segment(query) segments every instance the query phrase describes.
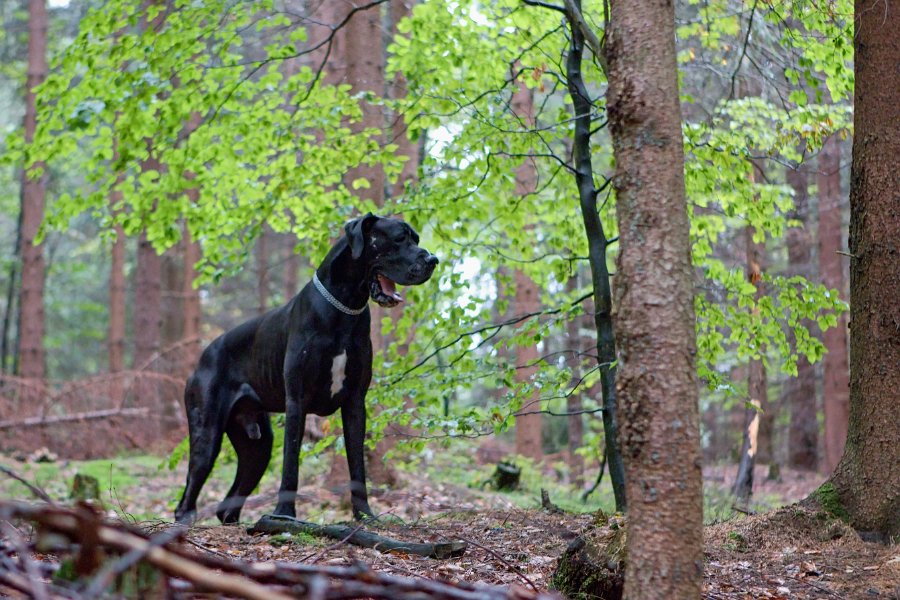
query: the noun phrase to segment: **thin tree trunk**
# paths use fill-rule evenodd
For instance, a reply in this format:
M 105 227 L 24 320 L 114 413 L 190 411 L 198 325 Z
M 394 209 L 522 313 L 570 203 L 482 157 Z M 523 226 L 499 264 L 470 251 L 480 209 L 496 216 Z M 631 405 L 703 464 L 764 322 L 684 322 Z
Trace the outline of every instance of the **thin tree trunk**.
M 885 540 L 900 536 L 900 403 L 897 398 L 900 387 L 900 212 L 900 174 L 895 159 L 900 155 L 900 107 L 896 93 L 900 86 L 900 45 L 897 34 L 900 29 L 900 14 L 873 0 L 855 0 L 855 52 L 854 133 L 850 196 L 851 209 L 849 247 L 851 256 L 850 283 L 850 407 L 848 433 L 844 453 L 830 481 L 854 528 L 878 533 Z
M 15 373 L 17 369 L 16 353 L 12 353 L 12 360 L 10 365 L 10 337 L 13 319 L 17 321 L 16 310 L 16 285 L 18 277 L 18 267 L 20 260 L 20 250 L 22 234 L 22 213 L 20 209 L 17 220 L 15 244 L 13 251 L 13 259 L 9 266 L 4 317 L 2 327 L 2 342 L 0 342 L 0 371 Z M 17 336 L 11 346 L 18 348 Z
M 818 157 L 817 184 L 819 196 L 819 268 L 823 284 L 843 296 L 845 292 L 845 260 L 839 252 L 843 252 L 844 245 L 842 239 L 843 230 L 840 161 L 840 144 L 834 136 L 825 141 Z M 841 314 L 836 326 L 823 332 L 823 342 L 827 350 L 823 363 L 824 460 L 827 473 L 833 473 L 843 452 L 846 439 L 849 414 L 849 376 L 846 314 Z
M 610 5 L 606 47 L 609 85 L 607 107 L 614 154 L 618 228 L 620 236 L 616 278 L 616 326 L 621 363 L 617 381 L 620 432 L 628 505 L 627 556 L 624 597 L 629 599 L 700 598 L 703 568 L 702 493 L 693 281 L 687 208 L 683 173 L 684 161 L 675 46 L 674 4 L 649 0 L 614 0 Z
M 738 471 L 733 489 L 734 494 L 740 502 L 747 503 L 752 495 L 754 480 L 754 468 L 761 455 L 761 446 L 764 442 L 762 432 L 769 407 L 768 403 L 766 370 L 762 359 L 751 358 L 748 365 L 748 401 L 745 413 L 745 422 Z M 745 228 L 747 273 L 748 280 L 756 287 L 756 297 L 757 301 L 763 296 L 762 285 L 763 262 L 765 253 L 764 244 L 753 241 L 753 228 L 749 226 Z M 758 316 L 758 309 L 754 309 L 754 314 Z
M 572 486 L 580 491 L 584 486 L 584 459 L 577 451 L 584 445 L 584 421 L 582 397 L 584 393 L 584 387 L 580 385 L 578 390 L 567 398 L 566 409 L 569 414 L 567 418 L 567 425 L 570 477 Z M 580 325 L 583 320 L 586 327 L 593 327 L 593 322 L 589 315 L 580 315 L 567 323 L 567 347 L 573 353 L 569 358 L 573 376 L 573 385 L 577 385 L 583 375 L 582 370 L 582 356 L 574 353 L 582 351 L 582 339 L 580 333 Z M 567 284 L 567 291 L 578 289 L 580 277 L 578 270 Z
M 45 323 L 44 300 L 45 263 L 42 248 L 34 244 L 44 213 L 46 173 L 37 174 L 36 170 L 44 170 L 46 165 L 39 163 L 23 172 L 22 183 L 22 232 L 20 252 L 22 267 L 19 308 L 18 341 L 18 372 L 23 377 L 43 379 L 46 374 L 44 343 Z M 26 89 L 25 142 L 29 143 L 33 140 L 36 129 L 36 101 L 34 89 L 46 79 L 48 71 L 46 55 L 48 18 L 45 0 L 30 0 L 28 5 L 29 17 L 28 61 Z
M 516 417 L 516 453 L 536 461 L 543 457 L 542 442 L 542 415 L 534 412 L 540 410 L 539 389 L 532 388 L 531 394 L 527 396 L 522 408 L 522 415 Z M 517 269 L 514 273 L 516 292 L 513 302 L 515 314 L 519 315 L 537 312 L 540 305 L 539 289 L 533 280 L 522 269 Z M 531 382 L 538 369 L 537 364 L 539 357 L 536 344 L 531 343 L 516 347 L 516 378 L 521 386 Z M 537 169 L 533 159 L 526 159 L 515 171 L 515 196 L 524 200 L 522 206 L 528 206 L 527 197 L 536 191 L 537 181 Z M 519 82 L 517 88 L 512 97 L 511 106 L 513 113 L 528 127 L 533 127 L 534 121 L 533 92 L 527 88 L 523 82 Z
M 181 244 L 171 247 L 160 257 L 161 277 L 160 281 L 161 285 L 161 336 L 160 347 L 162 351 L 166 352 L 183 338 L 183 291 L 184 287 L 183 278 L 183 267 L 184 263 L 183 248 Z M 167 363 L 164 370 L 169 371 Z M 167 356 L 166 364 L 171 357 Z
M 184 256 L 183 295 L 183 338 L 185 342 L 184 352 L 186 365 L 188 369 L 193 367 L 200 355 L 201 349 L 201 330 L 202 308 L 199 289 L 194 288 L 194 281 L 197 277 L 196 264 L 201 259 L 201 249 L 198 243 L 192 239 L 186 226 L 183 235 Z M 197 194 L 197 190 L 188 190 L 188 195 Z
M 298 274 L 300 263 L 299 256 L 295 251 L 296 239 L 293 234 L 289 233 L 283 237 L 284 255 L 284 298 L 285 302 L 298 293 Z
M 257 313 L 261 315 L 268 310 L 269 300 L 269 242 L 270 232 L 268 227 L 264 225 L 256 243 L 256 259 L 257 267 L 256 271 L 257 279 Z
M 591 272 L 594 307 L 593 317 L 597 335 L 597 350 L 602 400 L 605 447 L 604 454 L 614 494 L 616 510 L 623 513 L 626 509 L 626 497 L 625 474 L 618 433 L 618 410 L 616 380 L 616 341 L 613 327 L 612 296 L 606 251 L 609 242 L 604 231 L 597 204 L 598 191 L 594 183 L 591 157 L 592 103 L 581 74 L 581 68 L 584 49 L 583 35 L 577 27 L 572 27 L 572 38 L 566 66 L 568 88 L 572 98 L 575 127 L 573 138 L 573 158 L 581 212 L 588 245 L 588 255 Z
M 125 236 L 121 226 L 117 225 L 115 229 L 115 238 L 111 250 L 111 260 L 109 286 L 109 315 L 108 338 L 108 366 L 110 373 L 117 373 L 123 371 L 125 367 L 126 294 L 125 271 Z M 116 202 L 115 196 L 111 202 Z M 114 195 L 119 193 L 114 191 Z
M 790 408 L 790 423 L 788 441 L 788 464 L 793 467 L 808 470 L 816 470 L 818 462 L 818 430 L 816 388 L 814 368 L 803 355 L 797 361 L 797 376 L 788 378 L 784 384 L 782 399 Z M 788 218 L 799 221 L 801 226 L 792 228 L 787 233 L 787 249 L 790 275 L 801 275 L 813 281 L 812 245 L 809 229 L 810 225 L 808 199 L 808 173 L 806 167 L 802 165 L 794 169 L 786 169 L 786 180 L 794 192 L 794 208 L 788 213 Z M 811 327 L 813 322 L 804 321 L 804 326 Z M 794 337 L 792 331 L 790 337 Z
M 135 343 L 132 364 L 135 369 L 153 369 L 152 361 L 159 352 L 161 343 L 162 309 L 162 291 L 161 284 L 162 270 L 161 259 L 146 237 L 146 233 L 142 233 L 138 241 L 137 262 L 135 273 L 133 313 Z

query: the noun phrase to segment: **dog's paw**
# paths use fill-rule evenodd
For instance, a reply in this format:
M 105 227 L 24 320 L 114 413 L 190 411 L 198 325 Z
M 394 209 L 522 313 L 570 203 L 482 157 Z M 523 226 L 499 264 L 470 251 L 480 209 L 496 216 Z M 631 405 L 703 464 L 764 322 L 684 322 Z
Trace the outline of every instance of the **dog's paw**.
M 296 511 L 295 507 L 292 502 L 291 504 L 278 504 L 272 514 L 275 516 L 279 516 L 292 518 L 296 518 Z

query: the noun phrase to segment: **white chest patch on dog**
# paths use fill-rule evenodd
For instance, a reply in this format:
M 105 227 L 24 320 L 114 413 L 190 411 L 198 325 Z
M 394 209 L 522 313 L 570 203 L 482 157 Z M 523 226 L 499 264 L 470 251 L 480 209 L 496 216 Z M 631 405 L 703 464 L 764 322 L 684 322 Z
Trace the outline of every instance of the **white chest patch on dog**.
M 341 354 L 334 356 L 331 371 L 331 386 L 330 390 L 333 397 L 339 393 L 343 387 L 345 376 L 345 370 L 347 358 L 346 349 Z

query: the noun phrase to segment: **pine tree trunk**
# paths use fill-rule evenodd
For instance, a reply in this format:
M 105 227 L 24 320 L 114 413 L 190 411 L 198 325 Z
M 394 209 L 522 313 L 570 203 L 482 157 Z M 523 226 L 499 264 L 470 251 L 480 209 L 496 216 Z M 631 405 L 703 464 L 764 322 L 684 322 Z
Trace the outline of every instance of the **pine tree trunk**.
M 183 241 L 184 271 L 182 283 L 183 307 L 183 320 L 184 360 L 187 369 L 192 369 L 201 354 L 201 331 L 202 307 L 199 289 L 195 289 L 194 282 L 197 276 L 196 263 L 201 259 L 201 249 L 198 243 L 192 240 L 190 233 L 185 226 Z M 193 190 L 189 190 L 188 194 L 197 193 Z
M 384 64 L 384 50 L 382 30 L 382 14 L 379 5 L 355 13 L 345 27 L 342 36 L 345 47 L 346 68 L 344 72 L 344 82 L 351 85 L 350 93 L 354 95 L 369 91 L 382 98 L 385 93 Z M 377 207 L 383 206 L 385 197 L 385 180 L 382 166 L 377 165 L 362 165 L 350 170 L 344 180 L 346 185 L 351 186 L 352 182 L 361 178 L 368 181 L 369 187 L 351 191 L 361 198 L 373 201 Z M 367 471 L 370 480 L 377 484 L 394 485 L 397 480 L 397 474 L 384 460 L 384 456 L 393 449 L 395 440 L 384 438 L 378 442 L 374 451 L 367 452 Z M 360 99 L 363 116 L 361 122 L 351 123 L 350 128 L 354 134 L 372 128 L 382 130 L 385 126 L 384 114 L 381 107 Z M 374 357 L 384 356 L 388 339 L 382 332 L 382 321 L 389 312 L 373 304 L 370 308 L 372 325 L 371 334 Z M 375 136 L 378 143 L 384 143 L 380 136 Z M 347 11 L 351 5 L 347 3 Z
M 884 10 L 884 5 L 873 0 L 855 0 L 855 52 L 854 133 L 850 196 L 851 210 L 849 244 L 851 258 L 850 281 L 850 407 L 848 434 L 844 453 L 831 480 L 841 505 L 856 529 L 878 533 L 885 539 L 900 535 L 900 403 L 897 398 L 900 387 L 900 212 L 900 172 L 895 161 L 900 154 L 900 104 L 897 100 L 897 91 L 900 87 L 900 38 L 900 12 Z
M 516 453 L 537 461 L 543 457 L 542 442 L 542 415 L 534 412 L 540 410 L 539 390 L 532 388 L 532 392 L 523 403 L 520 415 L 516 417 Z M 521 269 L 517 269 L 514 274 L 516 292 L 513 302 L 513 314 L 520 315 L 536 312 L 540 305 L 539 289 L 533 280 Z M 516 379 L 520 385 L 530 383 L 537 370 L 538 352 L 535 344 L 530 343 L 516 348 Z M 533 159 L 526 159 L 515 171 L 516 180 L 515 191 L 516 197 L 523 199 L 523 206 L 527 206 L 527 196 L 535 192 L 537 183 L 537 171 Z M 520 81 L 512 97 L 511 107 L 514 114 L 529 127 L 533 126 L 534 118 L 533 93 Z
M 616 193 L 620 251 L 618 256 L 615 295 L 617 344 L 620 350 L 620 367 L 617 378 L 620 432 L 628 504 L 627 557 L 624 597 L 631 599 L 700 598 L 703 567 L 702 494 L 693 280 L 688 217 L 683 174 L 684 162 L 676 60 L 673 4 L 644 0 L 614 0 L 611 4 L 607 40 L 608 81 L 607 107 L 616 166 L 613 181 Z
M 418 169 L 420 161 L 420 147 L 410 139 L 407 133 L 407 120 L 405 115 L 394 114 L 391 121 L 392 142 L 398 145 L 397 154 L 409 158 L 404 164 L 398 179 L 391 187 L 390 195 L 394 197 L 402 195 L 408 186 L 416 183 L 418 176 Z M 415 4 L 415 0 L 391 0 L 389 6 L 392 37 L 398 35 L 397 25 L 403 19 L 410 15 L 412 8 Z M 402 71 L 397 71 L 391 83 L 390 96 L 394 99 L 401 99 L 406 97 L 408 89 L 407 80 Z
M 797 376 L 788 378 L 783 387 L 783 404 L 790 406 L 790 423 L 788 441 L 788 462 L 791 467 L 814 471 L 818 465 L 818 427 L 815 375 L 813 367 L 805 357 L 801 356 L 797 362 Z M 788 218 L 799 221 L 801 226 L 791 228 L 787 234 L 788 269 L 790 275 L 799 275 L 814 281 L 808 199 L 808 173 L 806 167 L 801 165 L 795 169 L 786 169 L 786 180 L 794 192 L 794 208 L 787 214 Z M 802 323 L 808 328 L 813 325 L 809 320 Z
M 45 164 L 39 163 L 24 172 L 22 178 L 21 226 L 22 230 L 20 252 L 22 264 L 19 310 L 18 339 L 18 372 L 21 377 L 43 379 L 46 374 L 44 343 L 45 324 L 44 298 L 45 263 L 42 248 L 34 244 L 44 213 L 46 174 L 37 174 L 34 170 L 44 170 Z M 36 105 L 34 89 L 44 81 L 48 72 L 46 55 L 48 18 L 45 0 L 30 0 L 28 6 L 28 60 L 26 90 L 25 139 L 27 144 L 33 140 L 36 129 Z
M 162 271 L 161 259 L 147 239 L 146 233 L 142 233 L 138 241 L 137 264 L 135 274 L 133 314 L 135 346 L 133 356 L 133 368 L 151 370 L 155 367 L 154 360 L 159 353 L 161 341 L 162 309 L 161 283 Z
M 834 136 L 825 141 L 818 157 L 817 185 L 819 196 L 819 268 L 823 285 L 845 296 L 845 258 L 839 253 L 844 251 L 840 162 L 840 144 Z M 827 350 L 823 363 L 824 460 L 827 473 L 833 473 L 843 452 L 846 439 L 849 414 L 849 375 L 846 313 L 838 317 L 838 325 L 823 332 L 823 342 Z

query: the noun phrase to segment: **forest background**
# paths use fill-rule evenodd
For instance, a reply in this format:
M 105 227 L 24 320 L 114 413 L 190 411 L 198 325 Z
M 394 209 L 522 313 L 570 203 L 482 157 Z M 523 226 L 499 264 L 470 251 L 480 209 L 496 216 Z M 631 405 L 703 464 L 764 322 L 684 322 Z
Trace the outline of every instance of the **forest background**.
M 513 455 L 552 484 L 584 491 L 586 474 L 608 469 L 612 487 L 603 507 L 625 511 L 624 481 L 631 487 L 627 584 L 658 594 L 654 572 L 674 587 L 688 582 L 664 575 L 702 562 L 666 541 L 668 569 L 641 534 L 690 528 L 690 548 L 698 548 L 699 484 L 693 488 L 695 382 L 700 381 L 705 461 L 710 469 L 741 460 L 727 512 L 753 512 L 754 462 L 768 466 L 767 480 L 781 480 L 783 467 L 827 475 L 840 459 L 848 426 L 845 255 L 855 259 L 853 390 L 848 448 L 835 477 L 813 494 L 829 517 L 842 518 L 826 498 L 836 490 L 856 526 L 897 531 L 892 453 L 877 441 L 890 438 L 890 427 L 873 429 L 864 419 L 893 410 L 870 385 L 893 344 L 878 337 L 889 310 L 867 314 L 868 300 L 891 294 L 891 269 L 877 276 L 881 289 L 868 288 L 867 265 L 883 249 L 877 237 L 892 219 L 866 219 L 891 188 L 877 189 L 895 124 L 887 103 L 869 102 L 893 84 L 888 73 L 857 87 L 857 129 L 888 149 L 871 156 L 854 144 L 850 255 L 842 240 L 852 81 L 851 7 L 842 5 L 698 3 L 679 4 L 674 15 L 681 97 L 669 92 L 674 126 L 660 137 L 627 138 L 649 106 L 639 102 L 643 83 L 622 80 L 623 59 L 648 78 L 666 61 L 619 50 L 632 41 L 621 4 L 563 2 L 430 3 L 155 2 L 57 3 L 30 0 L 26 12 L 12 9 L 5 39 L 10 107 L 25 99 L 2 141 L 11 195 L 6 225 L 16 253 L 9 262 L 2 350 L 5 447 L 34 462 L 58 452 L 67 457 L 105 456 L 127 449 L 171 454 L 169 465 L 176 468 L 185 451 L 179 387 L 204 342 L 253 313 L 283 302 L 298 289 L 347 219 L 368 210 L 404 216 L 443 260 L 433 285 L 409 290 L 403 311 L 373 311 L 376 377 L 371 389 L 370 479 L 389 490 L 399 485 L 395 466 L 470 457 L 475 437 L 482 463 Z M 646 184 L 628 171 L 629 149 L 652 154 L 678 140 L 671 186 L 637 212 L 633 192 Z M 679 346 L 691 368 L 669 372 L 668 389 L 646 387 L 660 369 L 630 351 Z M 684 524 L 643 510 L 657 501 L 654 480 L 669 487 L 668 502 L 688 488 Z M 341 449 L 335 421 L 311 423 L 304 456 Z M 637 290 L 645 306 L 674 307 L 671 327 L 646 328 L 626 301 Z M 683 225 L 682 270 L 670 244 L 652 238 Z M 690 259 L 681 200 L 681 133 L 690 224 Z M 655 423 L 686 434 L 663 440 L 640 437 Z M 660 452 L 674 466 L 659 480 L 646 469 L 659 471 Z M 668 30 L 672 15 L 645 15 Z M 624 480 L 618 442 L 630 453 Z M 732 518 L 708 507 L 706 519 Z M 876 233 L 874 255 L 867 252 L 868 234 Z M 875 42 L 872 57 L 892 46 Z M 634 284 L 652 271 L 660 280 Z M 872 475 L 885 483 L 867 492 Z
M 563 481 L 581 490 L 608 456 L 601 417 L 601 376 L 616 364 L 599 360 L 589 243 L 574 174 L 576 118 L 567 86 L 568 31 L 555 12 L 522 2 L 372 2 L 350 7 L 330 2 L 160 3 L 117 1 L 50 3 L 45 72 L 28 66 L 29 22 L 26 1 L 2 4 L 0 242 L 3 252 L 3 446 L 19 451 L 43 448 L 77 459 L 133 450 L 167 452 L 185 436 L 180 387 L 201 347 L 224 330 L 293 296 L 347 220 L 364 211 L 404 216 L 442 262 L 431 285 L 406 289 L 403 310 L 375 313 L 376 369 L 370 397 L 373 440 L 386 435 L 375 456 L 426 456 L 441 447 L 470 448 L 472 438 L 498 437 L 497 459 L 513 453 L 557 466 Z M 737 463 L 745 437 L 758 431 L 756 459 L 778 478 L 778 464 L 827 474 L 839 460 L 847 427 L 846 246 L 852 44 L 849 4 L 749 3 L 726 1 L 679 3 L 676 20 L 695 284 L 704 459 L 708 464 Z M 589 56 L 580 67 L 590 97 L 590 145 L 606 268 L 614 288 L 617 234 L 603 62 Z M 335 422 L 317 423 L 304 452 L 316 455 L 340 443 Z M 25 83 L 41 76 L 32 131 L 27 127 Z M 604 29 L 602 5 L 585 2 L 584 13 L 597 31 Z M 44 192 L 39 207 L 23 181 L 24 166 Z M 38 252 L 22 241 L 38 235 Z

